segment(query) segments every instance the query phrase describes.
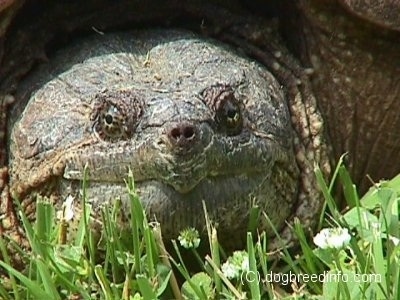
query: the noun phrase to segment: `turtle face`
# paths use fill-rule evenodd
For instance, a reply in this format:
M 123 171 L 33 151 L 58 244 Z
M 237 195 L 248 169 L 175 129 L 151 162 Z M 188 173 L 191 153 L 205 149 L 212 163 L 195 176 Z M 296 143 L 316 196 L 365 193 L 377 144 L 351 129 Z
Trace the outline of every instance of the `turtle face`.
M 19 121 L 15 124 L 11 138 L 12 164 L 12 179 L 14 190 L 21 190 L 20 182 L 36 181 L 30 185 L 30 190 L 44 191 L 50 180 L 58 182 L 52 192 L 64 199 L 70 195 L 78 199 L 85 165 L 89 174 L 88 200 L 100 220 L 99 208 L 120 198 L 129 213 L 129 202 L 125 182 L 129 171 L 132 172 L 137 192 L 149 215 L 160 221 L 166 238 L 176 237 L 180 229 L 195 225 L 201 231 L 204 227 L 203 200 L 212 219 L 219 224 L 220 233 L 242 233 L 246 232 L 249 209 L 256 204 L 265 210 L 277 227 L 281 228 L 297 200 L 298 173 L 292 147 L 292 131 L 284 94 L 274 77 L 259 65 L 218 44 L 196 38 L 186 33 L 171 31 L 117 34 L 90 40 L 70 51 L 62 53 L 46 68 L 53 77 L 32 95 Z M 57 75 L 54 71 L 70 57 L 67 69 Z

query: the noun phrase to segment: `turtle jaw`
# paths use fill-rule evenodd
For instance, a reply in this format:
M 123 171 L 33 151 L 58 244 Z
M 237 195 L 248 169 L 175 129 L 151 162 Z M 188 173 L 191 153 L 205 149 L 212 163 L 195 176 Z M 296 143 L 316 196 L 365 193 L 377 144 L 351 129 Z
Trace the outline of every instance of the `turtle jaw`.
M 191 189 L 182 193 L 170 185 L 158 180 L 148 180 L 135 182 L 135 190 L 150 220 L 155 220 L 161 224 L 164 238 L 169 239 L 176 238 L 180 231 L 188 227 L 194 227 L 205 234 L 205 225 L 204 207 L 206 208 L 208 216 L 221 232 L 233 232 L 238 235 L 244 236 L 248 226 L 249 213 L 252 207 L 257 206 L 264 211 L 280 211 L 279 215 L 273 217 L 273 222 L 278 230 L 282 227 L 289 214 L 294 203 L 289 201 L 285 203 L 277 199 L 277 192 L 272 180 L 265 174 L 256 173 L 252 174 L 212 176 L 203 178 L 200 182 Z M 95 220 L 101 219 L 101 210 L 105 207 L 114 205 L 117 199 L 121 200 L 123 218 L 127 223 L 123 225 L 129 225 L 130 215 L 131 210 L 130 206 L 131 200 L 125 183 L 90 182 L 86 183 L 87 189 L 86 193 L 87 197 L 86 201 L 91 205 Z M 77 199 L 81 193 L 81 182 L 74 180 L 62 180 L 59 191 L 63 199 L 71 195 Z M 221 237 L 221 240 L 225 240 L 229 237 Z M 81 201 L 76 201 L 78 206 Z

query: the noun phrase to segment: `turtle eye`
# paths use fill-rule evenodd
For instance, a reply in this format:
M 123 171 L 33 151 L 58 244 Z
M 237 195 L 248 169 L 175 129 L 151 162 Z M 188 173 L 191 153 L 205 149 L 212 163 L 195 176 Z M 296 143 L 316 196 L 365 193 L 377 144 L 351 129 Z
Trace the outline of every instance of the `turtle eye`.
M 111 125 L 113 122 L 113 118 L 112 114 L 107 114 L 104 116 L 104 120 L 106 124 L 107 125 Z
M 239 134 L 241 132 L 243 125 L 243 121 L 241 108 L 240 103 L 236 98 L 233 89 L 228 85 L 218 84 L 206 89 L 202 92 L 202 96 L 203 100 L 215 113 L 215 120 L 221 130 L 225 131 L 229 135 L 231 136 Z
M 101 116 L 99 120 L 99 124 L 100 130 L 104 131 L 104 134 L 111 138 L 117 138 L 122 137 L 124 133 L 125 117 L 121 111 L 115 106 L 111 104 L 108 105 L 110 106 L 106 110 Z
M 234 101 L 227 99 L 222 105 L 217 113 L 217 120 L 219 124 L 226 128 L 228 134 L 234 135 L 239 133 L 241 129 L 242 123 L 242 119 L 240 109 L 238 103 Z
M 91 120 L 94 121 L 93 126 L 93 131 L 97 136 L 103 140 L 112 141 L 123 139 L 127 139 L 131 137 L 141 114 L 141 107 L 142 105 L 135 94 L 130 91 L 106 91 L 97 95 L 96 95 L 94 108 L 91 115 Z

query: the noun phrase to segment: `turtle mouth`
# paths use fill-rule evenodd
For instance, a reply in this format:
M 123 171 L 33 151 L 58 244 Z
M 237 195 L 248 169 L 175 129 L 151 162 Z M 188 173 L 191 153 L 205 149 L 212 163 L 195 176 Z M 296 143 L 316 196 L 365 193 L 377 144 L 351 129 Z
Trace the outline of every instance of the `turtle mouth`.
M 260 174 L 242 174 L 234 175 L 226 175 L 206 176 L 196 183 L 190 185 L 182 186 L 178 189 L 168 183 L 154 179 L 136 181 L 134 185 L 135 190 L 149 218 L 163 224 L 163 236 L 168 239 L 176 238 L 177 232 L 188 227 L 193 227 L 201 230 L 205 229 L 204 209 L 206 208 L 208 216 L 224 230 L 232 229 L 239 234 L 246 230 L 248 223 L 248 214 L 253 205 L 265 206 L 265 200 L 272 196 L 272 191 L 265 182 L 269 180 Z M 118 199 L 122 202 L 123 214 L 129 214 L 131 201 L 126 183 L 120 182 L 102 182 L 89 180 L 86 186 L 88 200 L 94 210 L 105 205 L 112 205 Z M 61 194 L 65 197 L 72 194 L 77 196 L 81 194 L 81 182 L 77 180 L 63 180 Z
M 247 179 L 245 175 L 236 176 L 228 174 L 230 175 L 226 175 L 206 176 L 198 180 L 194 181 L 178 183 L 171 184 L 171 183 L 156 179 L 150 179 L 138 181 L 135 182 L 135 185 L 139 193 L 143 193 L 144 190 L 150 186 L 153 186 L 152 190 L 158 188 L 156 189 L 168 190 L 168 195 L 181 198 L 183 200 L 187 198 L 193 199 L 197 195 L 198 198 L 215 195 L 214 190 L 219 189 L 223 190 L 228 189 L 229 181 L 243 181 Z M 220 184 L 222 186 L 216 186 L 216 183 Z M 144 197 L 146 194 L 143 194 Z
M 212 175 L 208 174 L 194 176 L 194 174 L 173 174 L 165 178 L 153 178 L 138 180 L 134 182 L 137 184 L 145 184 L 148 182 L 159 182 L 171 188 L 177 193 L 181 194 L 185 194 L 189 193 L 194 190 L 198 186 L 204 184 L 206 182 L 217 181 L 223 178 L 229 178 L 233 176 L 230 174 L 223 175 L 223 174 Z
M 187 157 L 171 155 L 158 155 L 151 155 L 140 161 L 136 161 L 131 164 L 126 161 L 130 159 L 121 159 L 119 163 L 113 162 L 113 164 L 108 163 L 93 165 L 86 168 L 80 168 L 79 164 L 68 163 L 64 170 L 63 179 L 81 181 L 85 178 L 90 182 L 107 185 L 114 184 L 123 184 L 131 175 L 136 185 L 148 182 L 160 182 L 170 187 L 178 193 L 185 194 L 191 191 L 204 181 L 211 181 L 218 177 L 229 177 L 234 175 L 228 170 L 224 172 L 216 171 L 209 167 L 205 154 L 195 155 Z
M 179 182 L 175 181 L 172 185 L 172 183 L 164 182 L 162 180 L 162 183 L 168 186 L 169 186 L 178 193 L 181 194 L 185 194 L 189 193 L 194 190 L 197 186 L 202 184 L 204 181 L 208 181 L 212 177 L 205 177 L 197 181 L 182 181 L 180 180 Z M 153 180 L 149 180 L 137 181 L 136 184 L 144 184 L 147 182 L 157 181 L 155 179 Z
M 236 177 L 246 177 L 245 175 L 239 176 L 232 174 L 205 174 L 204 176 L 194 177 L 193 174 L 171 174 L 166 178 L 153 178 L 153 177 L 137 179 L 133 178 L 134 184 L 136 186 L 145 185 L 149 183 L 158 183 L 161 185 L 165 185 L 178 194 L 187 194 L 193 191 L 200 185 L 211 182 Z M 99 186 L 103 185 L 106 186 L 117 185 L 122 185 L 126 183 L 129 176 L 129 172 L 126 177 L 118 180 L 114 180 L 110 181 L 107 180 L 91 179 L 89 175 L 87 181 L 90 185 Z M 76 178 L 72 179 L 67 177 L 63 177 L 64 180 L 69 182 L 72 181 L 77 181 L 81 182 L 85 179 L 83 177 L 79 179 Z

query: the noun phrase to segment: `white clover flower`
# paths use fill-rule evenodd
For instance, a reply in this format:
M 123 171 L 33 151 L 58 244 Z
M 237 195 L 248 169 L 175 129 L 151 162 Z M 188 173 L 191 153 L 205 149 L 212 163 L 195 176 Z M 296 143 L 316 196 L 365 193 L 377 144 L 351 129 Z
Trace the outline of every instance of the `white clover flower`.
M 228 261 L 227 261 L 222 265 L 221 269 L 224 275 L 229 279 L 231 279 L 238 278 L 240 274 L 240 271 L 238 267 Z
M 324 229 L 323 229 L 315 236 L 313 240 L 314 242 L 319 248 L 324 249 L 330 248 L 333 249 L 340 249 L 348 245 L 350 241 L 351 237 L 349 233 L 347 228 L 326 228 Z
M 72 220 L 74 216 L 74 212 L 73 207 L 74 197 L 73 197 L 70 195 L 68 195 L 62 205 L 62 210 L 57 212 L 57 218 L 66 222 L 68 222 Z
M 249 259 L 248 255 L 246 251 L 235 251 L 227 260 L 222 266 L 221 269 L 225 276 L 230 279 L 237 278 L 238 278 L 241 272 L 245 272 L 249 271 Z
M 197 230 L 193 228 L 188 228 L 181 231 L 179 236 L 178 239 L 182 247 L 186 248 L 187 249 L 194 248 L 194 249 L 198 247 L 200 243 L 200 241 L 199 234 Z
M 241 265 L 241 270 L 246 272 L 249 271 L 249 261 L 248 256 L 245 260 L 244 258 Z

